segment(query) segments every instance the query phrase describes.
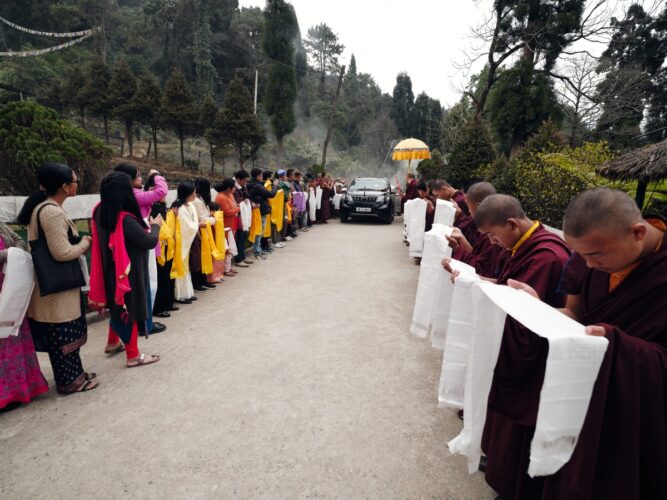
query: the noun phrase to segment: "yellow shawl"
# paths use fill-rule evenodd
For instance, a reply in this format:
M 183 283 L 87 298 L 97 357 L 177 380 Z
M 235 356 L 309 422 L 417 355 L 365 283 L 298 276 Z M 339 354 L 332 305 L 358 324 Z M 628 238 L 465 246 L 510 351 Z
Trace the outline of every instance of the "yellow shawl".
M 284 191 L 279 190 L 273 198 L 269 199 L 269 203 L 271 207 L 271 221 L 276 227 L 277 231 L 281 231 L 283 226 L 284 220 Z
M 214 239 L 210 222 L 206 221 L 206 227 L 200 228 L 201 242 L 201 256 L 202 274 L 213 274 L 213 259 L 218 260 L 224 259 L 224 255 L 219 252 Z

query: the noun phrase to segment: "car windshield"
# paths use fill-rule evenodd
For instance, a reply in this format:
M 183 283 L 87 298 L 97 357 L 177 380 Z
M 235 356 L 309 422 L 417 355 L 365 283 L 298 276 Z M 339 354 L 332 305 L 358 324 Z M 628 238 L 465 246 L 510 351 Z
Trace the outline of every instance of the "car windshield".
M 382 179 L 355 179 L 351 185 L 349 190 L 362 190 L 383 191 L 387 189 L 387 184 L 386 180 Z

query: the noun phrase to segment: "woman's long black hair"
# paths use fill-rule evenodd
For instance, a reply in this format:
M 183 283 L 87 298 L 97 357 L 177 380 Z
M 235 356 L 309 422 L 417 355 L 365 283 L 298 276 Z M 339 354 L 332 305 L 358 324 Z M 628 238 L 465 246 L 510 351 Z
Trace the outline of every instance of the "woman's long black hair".
M 209 180 L 202 178 L 197 178 L 195 181 L 196 190 L 197 194 L 202 200 L 207 207 L 211 202 L 211 196 L 210 192 L 211 190 L 211 186 Z
M 100 189 L 100 195 L 101 201 L 99 209 L 99 219 L 101 227 L 110 232 L 115 230 L 118 217 L 121 211 L 126 211 L 137 218 L 144 228 L 148 227 L 142 218 L 138 203 L 135 197 L 132 186 L 130 176 L 123 172 L 115 171 L 108 174 L 102 179 Z
M 177 191 L 177 196 L 176 200 L 172 204 L 172 208 L 178 208 L 185 204 L 188 197 L 190 197 L 195 191 L 195 184 L 188 182 L 183 182 L 178 185 Z
M 139 172 L 138 168 L 134 164 L 128 163 L 122 163 L 115 166 L 114 171 L 121 172 L 125 173 L 130 176 L 131 180 L 134 180 L 138 176 Z
M 42 165 L 37 172 L 38 185 L 42 188 L 27 198 L 18 216 L 18 222 L 23 225 L 28 225 L 35 207 L 47 199 L 47 197 L 55 195 L 63 184 L 70 184 L 74 179 L 74 174 L 72 169 L 66 165 L 54 162 L 49 162 Z

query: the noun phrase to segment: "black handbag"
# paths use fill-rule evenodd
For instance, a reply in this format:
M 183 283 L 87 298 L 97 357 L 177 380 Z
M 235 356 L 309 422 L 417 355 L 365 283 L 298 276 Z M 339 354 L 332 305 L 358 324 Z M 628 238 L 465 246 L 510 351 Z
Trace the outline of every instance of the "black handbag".
M 43 205 L 39 210 L 36 217 L 37 222 L 38 236 L 37 240 L 29 241 L 35 273 L 41 296 L 45 296 L 51 294 L 65 291 L 81 287 L 85 285 L 85 280 L 81 266 L 78 258 L 70 261 L 61 262 L 54 259 L 49 250 L 47 242 L 40 221 L 40 214 L 45 205 Z M 67 234 L 71 244 L 77 244 L 82 239 L 75 237 L 70 227 Z

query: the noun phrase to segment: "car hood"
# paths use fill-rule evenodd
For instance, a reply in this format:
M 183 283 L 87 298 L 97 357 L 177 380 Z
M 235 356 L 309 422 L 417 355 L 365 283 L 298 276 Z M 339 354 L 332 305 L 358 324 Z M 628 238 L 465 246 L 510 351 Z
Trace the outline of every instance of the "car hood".
M 366 196 L 379 196 L 387 193 L 387 191 L 385 191 L 365 190 L 361 189 L 362 190 L 350 190 L 349 189 L 348 194 L 353 195 L 357 195 L 357 196 L 361 195 Z

